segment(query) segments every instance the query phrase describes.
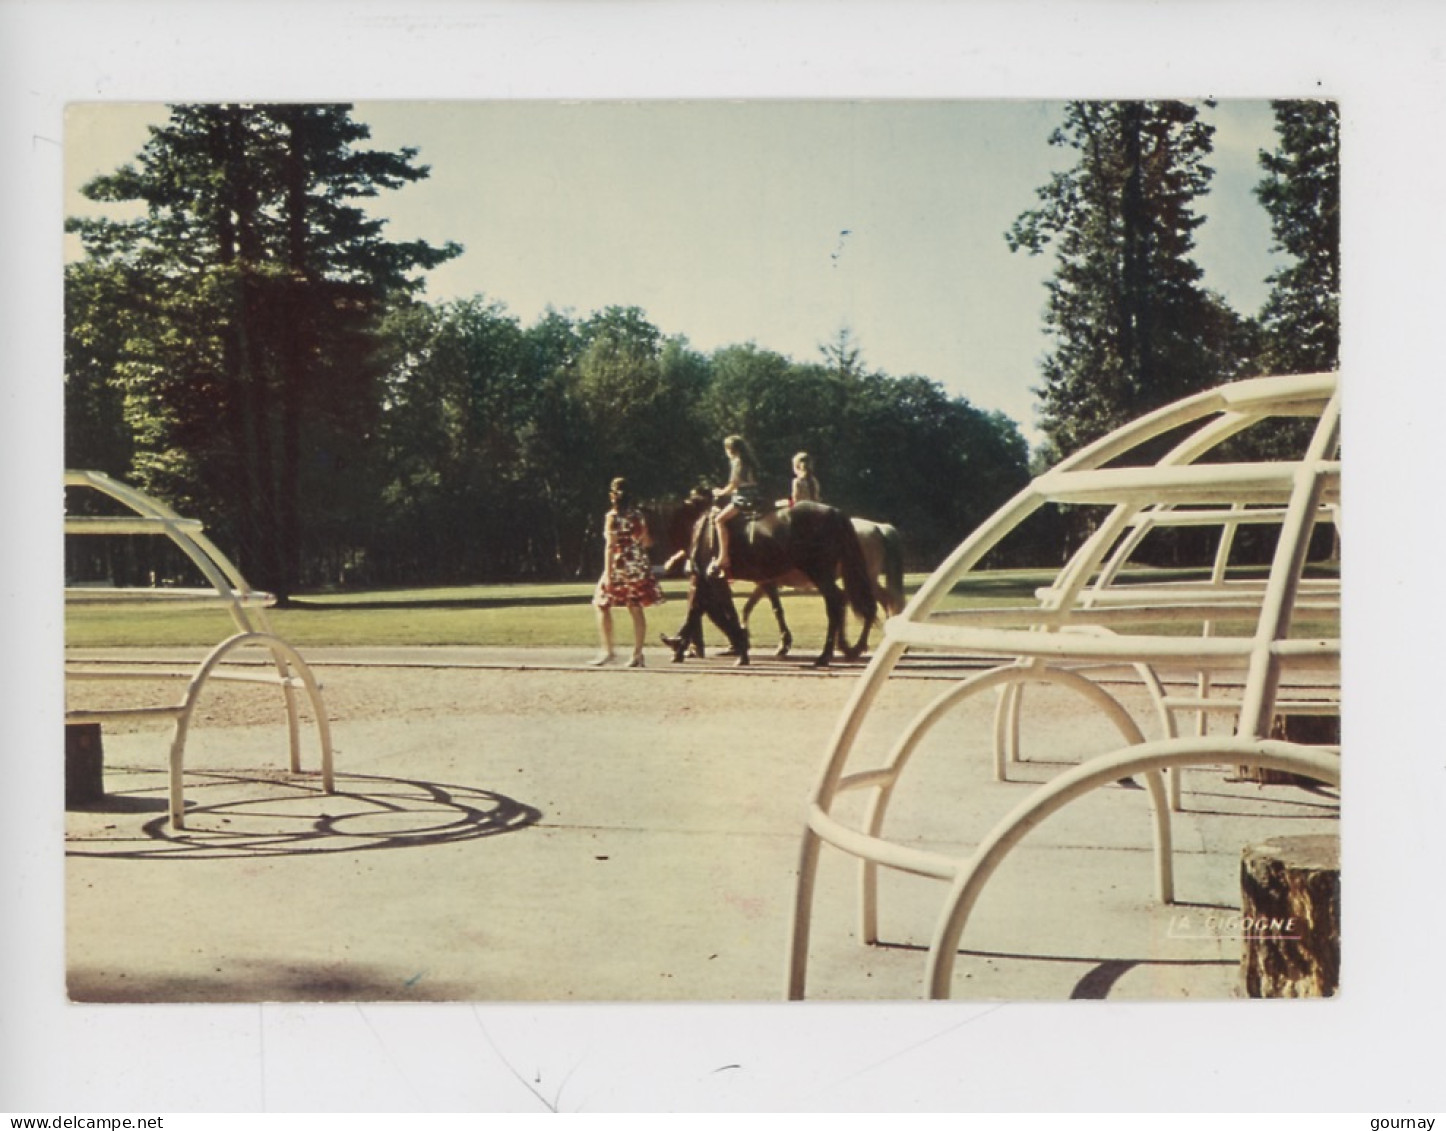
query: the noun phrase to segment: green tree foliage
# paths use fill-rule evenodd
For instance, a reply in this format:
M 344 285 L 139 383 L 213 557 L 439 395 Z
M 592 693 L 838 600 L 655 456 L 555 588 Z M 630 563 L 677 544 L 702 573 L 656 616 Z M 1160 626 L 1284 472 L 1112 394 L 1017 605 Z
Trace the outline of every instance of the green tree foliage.
M 572 388 L 584 343 L 573 320 L 551 309 L 524 334 L 525 371 L 535 386 L 535 417 L 525 425 L 524 450 L 542 501 L 538 516 L 534 517 L 537 544 L 547 549 L 537 562 L 537 571 L 547 577 L 579 576 L 591 570 L 591 525 L 606 498 L 597 482 L 592 461 L 576 459 L 580 437 L 586 437 L 585 416 Z
M 855 515 L 893 522 L 904 531 L 912 567 L 930 567 L 1027 479 L 1027 447 L 1014 422 L 947 395 L 932 381 L 803 363 L 747 343 L 700 355 L 682 337 L 667 337 L 636 308 L 611 307 L 578 320 L 552 310 L 525 331 L 500 303 L 477 299 L 398 311 L 386 326 L 392 353 L 381 431 L 387 471 L 378 528 L 358 580 L 395 583 L 443 582 L 589 576 L 598 569 L 608 480 L 623 474 L 644 500 L 666 507 L 701 481 L 717 485 L 727 470 L 720 440 L 735 431 L 751 438 L 768 493 L 787 495 L 791 456 L 800 448 L 813 452 L 830 502 Z
M 383 497 L 387 534 L 367 556 L 368 579 L 403 582 L 424 574 L 437 582 L 583 575 L 594 569 L 610 478 L 625 474 L 642 498 L 678 497 L 702 466 L 702 427 L 697 409 L 709 380 L 707 362 L 681 339 L 667 339 L 635 308 L 608 308 L 578 322 L 553 310 L 525 331 L 501 304 L 478 298 L 399 312 L 387 326 L 393 352 L 383 429 L 387 474 Z
M 843 413 L 842 442 L 832 451 L 825 449 L 819 455 L 820 475 L 826 475 L 827 500 L 856 515 L 892 523 L 906 533 L 911 567 L 930 569 L 966 535 L 1027 482 L 1028 447 L 1014 423 L 1002 414 L 982 412 L 962 397 L 951 397 L 935 382 L 919 376 L 893 378 L 876 372 L 857 376 Z
M 1049 284 L 1045 320 L 1052 347 L 1043 364 L 1041 425 L 1057 458 L 1155 407 L 1239 375 L 1248 358 L 1249 328 L 1219 297 L 1203 289 L 1201 269 L 1190 258 L 1200 218 L 1193 203 L 1209 189 L 1212 129 L 1188 103 L 1164 102 L 1073 102 L 1066 106 L 1063 123 L 1048 141 L 1078 154 L 1076 164 L 1038 190 L 1041 207 L 1021 214 L 1005 237 L 1013 250 L 1039 254 L 1052 245 L 1059 265 Z
M 70 379 L 99 365 L 110 369 L 105 384 L 121 390 L 132 453 L 128 476 L 159 496 L 203 517 L 232 545 L 247 575 L 285 598 L 305 578 L 304 563 L 328 562 L 343 551 L 332 540 L 375 495 L 367 449 L 380 406 L 376 327 L 389 305 L 406 301 L 421 288 L 418 272 L 439 264 L 461 249 L 386 241 L 382 228 L 357 202 L 427 176 L 412 149 L 394 153 L 355 148 L 370 135 L 344 105 L 186 105 L 174 107 L 133 164 L 91 182 L 83 191 L 94 201 L 143 203 L 146 215 L 133 221 L 72 220 L 89 257 L 68 272 Z M 106 272 L 128 282 L 118 310 L 85 299 L 83 290 Z M 117 349 L 98 326 L 98 320 L 117 312 L 128 331 Z M 303 547 L 303 531 L 324 543 Z
M 1255 192 L 1270 216 L 1276 250 L 1288 254 L 1290 262 L 1268 278 L 1273 287 L 1262 312 L 1264 371 L 1274 373 L 1320 372 L 1334 369 L 1339 365 L 1340 213 L 1339 106 L 1331 101 L 1273 101 L 1278 139 L 1276 151 L 1259 154 L 1266 175 Z
M 760 464 L 760 473 L 771 492 L 786 495 L 792 457 L 798 450 L 808 450 L 820 459 L 827 452 L 840 450 L 845 423 L 841 414 L 849 394 L 835 376 L 820 365 L 801 365 L 780 354 L 750 343 L 722 348 L 712 355 L 712 378 L 705 409 L 710 428 L 708 443 L 708 475 L 716 484 L 726 477 L 727 465 L 720 441 L 732 433 L 746 436 Z
M 500 304 L 479 298 L 436 306 L 400 310 L 386 326 L 397 355 L 389 377 L 381 432 L 386 483 L 382 493 L 388 537 L 374 549 L 370 570 L 401 580 L 431 564 L 449 571 L 444 580 L 463 581 L 490 574 L 526 572 L 516 559 L 531 551 L 510 536 L 535 492 L 526 452 L 528 424 L 537 417 L 538 388 L 527 372 L 528 351 L 522 329 Z
M 114 378 L 131 334 L 129 313 L 135 283 L 123 264 L 102 265 L 84 261 L 67 270 L 65 292 L 65 392 L 64 445 L 66 467 L 98 470 L 121 478 L 129 473 L 134 453 L 133 435 L 126 425 L 125 395 L 122 387 Z
M 911 568 L 927 569 L 1027 479 L 1027 448 L 1012 420 L 979 410 L 921 375 L 897 378 L 869 370 L 846 329 L 813 361 L 799 362 L 751 343 L 700 354 L 684 337 L 667 335 L 636 307 L 612 306 L 582 317 L 550 309 L 526 328 L 500 302 L 483 296 L 434 304 L 420 302 L 418 274 L 460 250 L 384 240 L 383 225 L 356 202 L 427 175 L 410 150 L 389 154 L 357 149 L 368 133 L 342 106 L 176 106 L 134 163 L 87 187 L 93 200 L 143 203 L 139 220 L 71 221 L 89 254 L 67 272 L 67 455 L 72 464 L 114 471 L 203 520 L 253 581 L 286 595 L 297 586 L 342 583 L 417 585 L 596 575 L 609 479 L 625 475 L 642 499 L 661 504 L 725 473 L 722 438 L 740 431 L 754 444 L 768 492 L 786 495 L 794 452 L 812 451 L 829 501 L 851 514 L 894 523 L 903 531 Z
M 699 432 L 692 409 L 707 379 L 705 362 L 678 340 L 665 340 L 636 308 L 609 308 L 578 323 L 553 310 L 525 331 L 501 303 L 478 298 L 399 311 L 387 325 L 393 352 L 383 424 L 386 476 L 382 499 L 386 533 L 367 554 L 366 580 L 403 583 L 422 577 L 447 582 L 584 575 L 594 569 L 609 479 L 625 474 L 644 498 L 677 495 Z
M 686 449 L 690 429 L 677 436 L 677 418 L 687 412 L 687 403 L 669 379 L 679 373 L 662 365 L 663 335 L 636 307 L 610 307 L 585 319 L 580 326 L 581 350 L 572 387 L 588 433 L 582 451 L 593 456 L 586 472 L 603 487 L 614 476 L 625 475 L 636 493 L 643 497 L 666 491 L 675 480 L 674 449 Z

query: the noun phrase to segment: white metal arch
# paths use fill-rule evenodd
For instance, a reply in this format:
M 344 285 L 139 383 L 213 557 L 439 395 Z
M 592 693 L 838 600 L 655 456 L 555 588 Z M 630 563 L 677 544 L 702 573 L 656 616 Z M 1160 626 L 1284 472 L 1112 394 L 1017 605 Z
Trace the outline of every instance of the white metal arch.
M 186 679 L 186 687 L 179 701 L 168 705 L 67 710 L 67 722 L 103 722 L 108 719 L 146 715 L 172 718 L 174 726 L 169 758 L 169 816 L 173 828 L 184 828 L 184 752 L 195 706 L 208 681 L 254 682 L 276 686 L 281 691 L 287 724 L 290 772 L 301 773 L 301 730 L 297 691 L 306 692 L 317 725 L 322 786 L 326 794 L 335 791 L 329 718 L 317 679 L 297 650 L 270 630 L 264 610 L 273 600 L 270 594 L 252 589 L 225 555 L 205 536 L 199 520 L 183 518 L 165 504 L 99 471 L 67 470 L 64 479 L 66 487 L 94 490 L 128 507 L 132 514 L 117 516 L 66 515 L 65 533 L 77 535 L 149 535 L 165 537 L 182 551 L 209 583 L 211 588 L 66 588 L 67 604 L 139 604 L 162 609 L 221 607 L 229 613 L 237 631 L 217 644 L 200 663 L 191 668 L 143 667 L 97 661 L 66 661 L 67 680 L 129 680 Z M 228 670 L 221 667 L 234 651 L 257 647 L 268 650 L 274 671 Z
M 838 720 L 807 806 L 788 949 L 787 995 L 805 996 L 814 891 L 822 848 L 828 846 L 860 860 L 864 939 L 873 940 L 879 870 L 901 870 L 946 881 L 950 887 L 929 952 L 925 996 L 948 996 L 954 949 L 977 895 L 1008 851 L 1045 816 L 1094 788 L 1143 773 L 1155 816 L 1158 897 L 1173 900 L 1168 809 L 1180 806 L 1179 774 L 1185 767 L 1233 764 L 1283 768 L 1338 783 L 1339 750 L 1284 744 L 1269 737 L 1279 714 L 1328 714 L 1339 712 L 1339 580 L 1304 576 L 1310 537 L 1318 522 L 1340 524 L 1339 379 L 1335 373 L 1253 379 L 1222 386 L 1157 410 L 1086 447 L 1028 485 L 959 545 L 885 628 L 884 639 Z M 1161 735 L 1148 743 L 1121 723 L 1125 745 L 1059 776 L 1001 820 L 973 852 L 959 858 L 886 838 L 881 818 L 915 743 L 939 715 L 965 696 L 991 686 L 1001 693 L 992 731 L 997 776 L 1017 755 L 1023 684 L 1041 680 L 1071 686 L 1111 714 L 1112 697 L 1095 683 L 1101 674 L 1133 671 L 1154 702 Z M 1028 608 L 960 610 L 943 609 L 945 596 L 1038 508 L 1050 504 L 1108 506 L 1096 529 Z M 972 671 L 925 709 L 877 765 L 856 747 L 865 721 L 899 662 L 909 653 L 929 651 L 995 658 L 998 666 L 982 677 Z M 1132 557 L 1153 529 L 1185 525 L 1218 528 L 1221 538 L 1201 577 L 1134 584 L 1125 576 Z M 1309 448 L 1298 458 L 1253 462 L 1221 460 L 1220 445 L 1261 422 L 1284 417 L 1314 419 Z M 1230 576 L 1236 530 L 1245 525 L 1272 525 L 1280 531 L 1265 579 Z M 878 791 L 860 821 L 834 809 L 840 795 L 866 786 Z M 1206 737 L 1207 713 L 1231 719 L 1234 737 Z M 1164 455 L 1141 459 L 1143 446 L 1173 435 Z M 1189 687 L 1183 693 L 1167 689 L 1165 673 Z M 1310 634 L 1295 630 L 1298 613 L 1313 622 Z M 1158 776 L 1170 772 L 1168 802 Z

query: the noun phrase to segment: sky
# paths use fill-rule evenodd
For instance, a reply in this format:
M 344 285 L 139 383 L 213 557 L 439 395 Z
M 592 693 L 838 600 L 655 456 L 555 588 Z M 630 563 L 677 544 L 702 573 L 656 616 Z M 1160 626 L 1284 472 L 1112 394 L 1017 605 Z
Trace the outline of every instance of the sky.
M 583 316 L 610 305 L 638 306 L 665 335 L 681 335 L 703 352 L 748 341 L 805 362 L 846 329 L 867 366 L 896 376 L 923 375 L 984 409 L 1001 410 L 1033 441 L 1046 279 L 1054 256 L 1010 252 L 1003 235 L 1054 171 L 1073 164 L 1074 152 L 1047 145 L 1060 116 L 1060 103 L 1031 100 L 717 100 L 647 100 L 359 102 L 353 115 L 371 128 L 375 148 L 416 147 L 430 178 L 381 195 L 375 205 L 390 238 L 459 242 L 466 252 L 428 275 L 427 297 L 439 301 L 485 294 L 529 326 L 549 307 Z M 1217 128 L 1212 192 L 1203 200 L 1196 258 L 1211 286 L 1247 315 L 1259 309 L 1273 265 L 1268 218 L 1252 193 L 1261 176 L 1257 152 L 1275 145 L 1273 116 L 1266 101 L 1232 100 L 1201 111 Z M 145 141 L 145 124 L 165 119 L 164 106 L 108 103 L 71 105 L 66 129 L 67 213 L 94 212 L 77 190 L 86 180 L 131 159 Z

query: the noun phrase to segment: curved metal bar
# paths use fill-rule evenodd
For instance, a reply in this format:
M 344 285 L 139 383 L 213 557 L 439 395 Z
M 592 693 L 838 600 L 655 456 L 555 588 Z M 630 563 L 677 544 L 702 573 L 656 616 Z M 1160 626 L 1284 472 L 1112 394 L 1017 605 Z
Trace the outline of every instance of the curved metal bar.
M 1011 850 L 1034 828 L 1075 799 L 1125 776 L 1179 767 L 1243 762 L 1301 774 L 1338 787 L 1340 780 L 1339 751 L 1274 741 L 1239 739 L 1194 739 L 1145 744 L 1116 751 L 1090 760 L 1048 783 L 1004 817 L 979 845 L 968 866 L 957 875 L 930 944 L 926 980 L 930 999 L 948 999 L 956 951 L 970 914 L 986 883 Z
M 902 613 L 885 623 L 885 631 L 893 621 L 909 621 L 926 616 L 936 608 L 962 574 L 971 569 L 992 549 L 1046 501 L 1032 483 L 1024 488 L 963 542 L 930 576 L 909 601 Z
M 252 590 L 230 560 L 204 535 L 200 522 L 183 518 L 163 502 L 100 472 L 67 470 L 64 481 L 67 486 L 91 488 L 130 508 L 138 518 L 72 516 L 66 519 L 66 532 L 83 534 L 132 533 L 164 535 L 186 555 L 214 588 L 216 600 L 226 605 L 238 633 L 217 645 L 196 670 L 179 705 L 167 710 L 177 719 L 170 757 L 171 821 L 182 828 L 184 803 L 181 794 L 183 752 L 195 702 L 210 673 L 227 653 L 246 644 L 263 644 L 269 648 L 276 671 L 273 681 L 281 688 L 286 712 L 290 771 L 297 774 L 301 768 L 301 735 L 294 679 L 299 678 L 311 698 L 321 736 L 324 786 L 329 793 L 332 789 L 332 757 L 329 722 L 316 681 L 306 663 L 292 646 L 270 632 L 262 606 L 269 596 Z M 166 591 L 150 592 L 128 591 L 135 600 L 153 600 L 163 606 L 176 606 Z
M 1005 769 L 1009 763 L 1019 762 L 1021 755 L 1020 736 L 1023 693 L 1023 683 L 1016 683 L 999 689 L 995 713 L 993 743 L 993 751 L 997 780 L 1004 780 Z
M 1170 740 L 1178 737 L 1178 730 L 1173 710 L 1168 705 L 1166 691 L 1162 681 L 1152 666 L 1145 663 L 1137 663 L 1134 667 L 1142 683 L 1149 693 L 1161 726 L 1163 740 Z M 1183 810 L 1183 784 L 1181 770 L 1177 768 L 1168 771 L 1169 806 L 1172 813 Z
M 904 646 L 886 637 L 850 695 L 830 742 L 830 756 L 826 759 L 811 796 L 832 798 L 836 795 L 850 753 L 867 713 L 904 651 Z M 820 842 L 818 836 L 806 824 L 801 848 L 787 948 L 786 984 L 789 998 L 801 998 L 804 992 L 814 893 L 816 884 Z
M 880 842 L 886 813 L 903 770 L 922 739 L 945 714 L 971 695 L 1002 686 L 1007 691 L 1032 683 L 1051 684 L 1073 690 L 1102 710 L 1129 745 L 1146 741 L 1134 719 L 1119 701 L 1097 684 L 1078 673 L 1046 667 L 1009 665 L 975 676 L 935 698 L 915 720 L 895 746 L 880 772 L 869 780 L 874 789 L 860 826 L 863 837 Z M 1148 776 L 1146 785 L 1164 818 L 1157 823 L 1155 840 L 1158 886 L 1162 899 L 1168 900 L 1173 891 L 1172 838 L 1162 773 Z M 878 860 L 862 856 L 860 879 L 860 934 L 865 943 L 877 942 Z M 995 776 L 998 781 L 1008 780 L 996 755 Z
M 1007 781 L 1007 765 L 1023 760 L 1020 737 L 1023 691 L 1027 681 L 1022 680 L 1000 689 L 994 728 L 994 755 L 997 781 Z M 1169 707 L 1163 683 L 1150 664 L 1139 663 L 1132 665 L 1149 694 L 1161 726 L 1162 738 L 1177 738 L 1178 730 L 1173 710 Z M 1171 772 L 1168 776 L 1171 812 L 1180 812 L 1183 808 L 1182 778 L 1179 772 Z
M 190 678 L 177 711 L 169 758 L 169 814 L 172 827 L 184 829 L 184 752 L 192 714 L 209 676 L 230 652 L 249 646 L 266 646 L 274 657 L 294 667 L 309 696 L 317 722 L 321 752 L 321 771 L 324 793 L 334 793 L 333 756 L 328 718 L 318 685 L 309 667 L 293 647 L 280 638 L 268 633 L 249 632 L 235 634 L 213 647 Z M 283 678 L 290 731 L 294 738 L 298 729 L 295 700 Z M 292 745 L 292 771 L 299 771 L 295 744 Z
M 161 501 L 100 472 L 85 470 L 68 470 L 65 474 L 65 485 L 89 487 L 129 507 L 138 514 L 156 520 L 162 531 L 195 565 L 226 602 L 238 632 L 269 631 L 265 615 L 258 605 L 238 599 L 238 594 L 250 595 L 252 591 L 232 564 L 196 527 L 195 521 L 183 518 Z M 85 532 L 85 518 L 71 518 L 67 525 L 75 532 Z M 108 533 L 105 524 L 93 524 L 93 533 Z
M 1257 411 L 1262 415 L 1277 415 L 1285 405 L 1296 404 L 1316 413 L 1337 391 L 1337 373 L 1317 373 L 1302 375 L 1263 377 L 1240 381 L 1197 393 L 1153 411 L 1095 441 L 1063 461 L 1057 468 L 1064 471 L 1099 467 L 1144 442 L 1184 424 L 1188 424 L 1212 413 Z

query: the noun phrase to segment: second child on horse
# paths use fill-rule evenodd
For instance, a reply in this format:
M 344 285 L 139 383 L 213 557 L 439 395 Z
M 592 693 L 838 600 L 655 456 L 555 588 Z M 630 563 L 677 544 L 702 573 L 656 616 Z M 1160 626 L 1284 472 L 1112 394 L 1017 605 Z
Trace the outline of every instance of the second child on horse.
M 776 505 L 781 508 L 801 502 L 823 502 L 820 483 L 813 472 L 811 456 L 807 451 L 800 451 L 794 455 L 792 462 L 793 478 L 791 488 L 790 498 L 779 500 Z

